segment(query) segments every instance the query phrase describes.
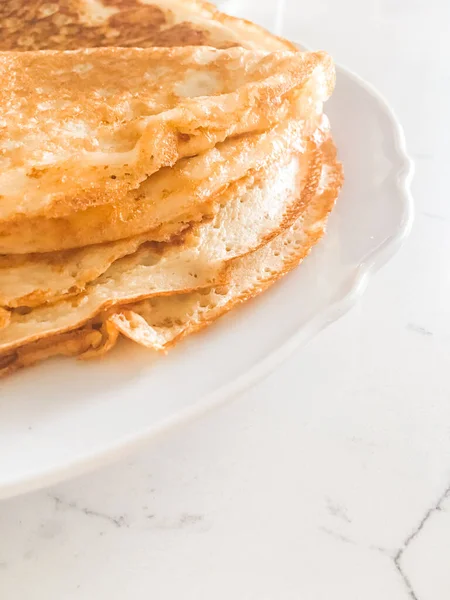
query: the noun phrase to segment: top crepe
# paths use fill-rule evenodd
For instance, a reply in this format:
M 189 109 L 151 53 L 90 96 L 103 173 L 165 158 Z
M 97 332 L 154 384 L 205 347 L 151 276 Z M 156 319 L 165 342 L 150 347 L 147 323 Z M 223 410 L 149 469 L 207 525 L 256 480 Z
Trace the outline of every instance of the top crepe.
M 257 25 L 222 13 L 210 3 L 200 0 L 63 0 L 56 1 L 39 0 L 3 0 L 0 4 L 0 50 L 11 50 L 70 49 L 109 46 L 148 47 L 153 46 L 166 47 L 199 45 L 226 48 L 237 45 L 253 49 L 263 49 L 268 51 L 295 50 L 294 44 L 273 35 Z
M 0 54 L 0 190 L 0 221 L 39 215 L 60 216 L 91 206 L 115 202 L 163 166 L 173 165 L 180 158 L 197 154 L 232 136 L 266 129 L 290 115 L 296 108 L 297 90 L 306 84 L 319 66 L 325 74 L 331 70 L 331 59 L 324 53 L 264 53 L 235 48 L 220 51 L 209 48 L 174 48 L 168 49 L 109 48 L 64 52 L 50 51 Z M 332 89 L 333 80 L 324 76 L 323 87 Z

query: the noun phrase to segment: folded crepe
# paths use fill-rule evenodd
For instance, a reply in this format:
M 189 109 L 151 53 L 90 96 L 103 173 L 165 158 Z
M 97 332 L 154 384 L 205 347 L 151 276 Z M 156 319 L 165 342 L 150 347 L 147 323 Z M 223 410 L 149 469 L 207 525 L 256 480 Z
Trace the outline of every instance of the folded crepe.
M 233 261 L 230 269 L 228 283 L 224 285 L 177 296 L 153 298 L 113 313 L 107 318 L 123 334 L 140 344 L 155 350 L 166 350 L 184 337 L 203 328 L 230 310 L 237 304 L 249 299 L 263 291 L 280 277 L 297 265 L 310 251 L 312 247 L 323 235 L 327 218 L 335 202 L 343 181 L 341 164 L 337 162 L 335 148 L 332 140 L 328 140 L 322 147 L 323 162 L 321 179 L 314 198 L 291 227 L 255 252 Z
M 33 305 L 36 292 L 41 302 L 40 288 L 24 294 L 23 278 L 10 282 L 9 294 L 2 298 L 5 304 L 21 306 L 11 310 L 9 323 L 0 331 L 0 351 L 4 352 L 43 337 L 76 328 L 110 307 L 153 296 L 177 294 L 226 282 L 230 261 L 255 250 L 290 225 L 307 204 L 318 185 L 320 176 L 320 165 L 314 157 L 295 153 L 288 161 L 269 172 L 264 170 L 241 181 L 229 191 L 231 197 L 224 197 L 214 218 L 193 228 L 180 245 L 171 245 L 161 248 L 145 244 L 134 253 L 117 260 L 99 276 L 90 282 L 82 266 L 78 272 L 78 283 L 72 284 L 85 287 L 76 295 L 51 304 L 28 308 L 27 304 Z M 73 280 L 73 272 L 62 265 L 60 278 L 55 277 L 55 284 L 49 290 L 50 297 L 62 293 Z M 36 282 L 43 281 L 40 264 L 36 269 Z
M 220 262 L 223 243 L 237 249 L 240 243 L 243 248 L 235 251 L 241 253 L 254 247 L 279 227 L 281 217 L 286 221 L 297 211 L 298 201 L 305 203 L 317 184 L 320 168 L 317 152 L 311 146 L 308 152 L 293 154 L 293 150 L 272 166 L 272 174 L 263 167 L 240 179 L 215 198 L 214 208 L 215 216 L 212 222 L 198 224 L 182 237 L 175 238 L 171 244 L 153 244 L 149 246 L 154 253 L 164 253 L 166 261 L 169 254 L 177 255 L 176 260 L 181 262 L 192 254 L 191 247 L 195 241 L 195 252 L 202 252 L 204 261 Z M 68 251 L 38 254 L 0 256 L 0 306 L 7 308 L 32 307 L 77 295 L 85 291 L 86 287 L 106 271 L 116 261 L 135 252 L 144 244 L 149 242 L 146 234 L 114 242 Z M 243 232 L 232 220 L 245 220 L 248 229 Z M 222 237 L 220 249 L 212 245 L 220 233 Z M 235 238 L 222 239 L 228 233 Z M 276 173 L 278 181 L 273 181 Z M 205 256 L 205 247 L 209 253 Z
M 308 121 L 288 119 L 264 133 L 247 134 L 236 139 L 230 139 L 195 157 L 178 161 L 174 167 L 161 169 L 140 185 L 138 189 L 130 191 L 121 201 L 74 212 L 69 216 L 52 219 L 41 217 L 0 224 L 0 253 L 6 254 L 44 252 L 50 252 L 112 241 L 146 233 L 148 241 L 165 241 L 185 230 L 190 223 L 200 221 L 205 214 L 210 214 L 218 195 L 224 192 L 232 183 L 257 170 L 265 169 L 270 171 L 275 164 L 283 163 L 292 152 L 303 152 L 306 146 L 307 136 L 313 129 L 316 141 L 329 133 L 327 118 L 317 117 Z
M 103 225 L 94 215 L 76 228 L 58 220 L 38 219 L 46 229 L 40 233 L 39 239 L 48 242 L 55 239 L 71 240 L 70 231 L 80 232 L 89 245 L 72 250 L 25 254 L 12 254 L 0 256 L 0 307 L 12 308 L 37 306 L 81 293 L 87 285 L 101 275 L 116 261 L 135 252 L 145 243 L 172 240 L 180 249 L 183 237 L 192 225 L 196 226 L 214 216 L 227 202 L 239 199 L 242 204 L 250 188 L 271 173 L 278 172 L 280 167 L 291 161 L 294 154 L 298 155 L 302 188 L 300 196 L 305 203 L 308 191 L 317 179 L 319 164 L 316 146 L 318 140 L 329 135 L 326 121 L 316 130 L 313 143 L 301 135 L 305 125 L 300 122 L 293 121 L 282 124 L 265 133 L 242 136 L 233 143 L 227 141 L 200 156 L 180 161 L 162 180 L 171 180 L 173 190 L 162 199 L 164 188 L 161 182 L 162 170 L 153 176 L 154 186 L 148 187 L 149 193 L 156 200 L 147 202 L 161 221 L 175 210 L 183 213 L 180 220 L 168 220 L 163 226 L 109 243 L 89 244 L 99 238 L 90 236 L 91 228 L 93 233 L 112 231 L 115 223 L 122 233 L 134 233 L 133 225 L 139 226 L 139 219 L 121 208 L 111 207 L 113 214 L 117 210 L 126 220 L 110 219 Z M 36 225 L 29 230 L 33 237 L 40 228 Z M 61 227 L 60 236 L 55 235 L 56 222 Z M 142 217 L 145 211 L 143 202 L 138 214 Z M 153 244 L 154 248 L 162 248 L 162 244 Z M 223 210 L 218 218 L 222 218 L 226 214 Z M 276 202 L 273 209 L 279 210 Z
M 330 138 L 320 148 L 321 164 L 319 181 L 312 196 L 302 207 L 290 227 L 281 230 L 258 249 L 229 262 L 227 283 L 184 294 L 154 297 L 123 307 L 117 307 L 99 314 L 95 320 L 75 330 L 41 339 L 32 343 L 24 344 L 12 351 L 4 351 L 0 357 L 0 375 L 8 375 L 20 368 L 59 354 L 74 356 L 90 357 L 103 354 L 111 349 L 116 342 L 119 332 L 142 345 L 155 350 L 165 350 L 190 333 L 199 331 L 238 304 L 257 295 L 301 262 L 324 233 L 327 218 L 335 202 L 343 181 L 342 168 L 337 159 L 333 142 Z
M 334 70 L 330 57 L 324 53 L 279 52 L 270 54 L 237 48 L 218 50 L 203 47 L 159 49 L 120 48 L 90 49 L 67 52 L 52 51 L 0 53 L 0 190 L 0 222 L 34 216 L 59 217 L 88 207 L 116 203 L 162 167 L 172 165 L 181 158 L 203 152 L 229 137 L 255 131 L 263 131 L 295 113 L 301 118 L 308 118 L 316 110 L 306 97 L 300 115 L 298 110 L 303 88 L 309 92 L 312 80 L 319 82 L 315 86 L 324 100 L 330 94 L 334 83 Z

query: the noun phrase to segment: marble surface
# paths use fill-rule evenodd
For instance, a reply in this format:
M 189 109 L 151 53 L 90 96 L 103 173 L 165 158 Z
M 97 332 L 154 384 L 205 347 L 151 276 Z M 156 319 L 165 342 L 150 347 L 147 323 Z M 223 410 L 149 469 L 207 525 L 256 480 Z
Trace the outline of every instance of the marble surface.
M 228 1 L 230 9 L 294 39 L 329 50 L 337 60 L 373 82 L 391 102 L 404 125 L 409 148 L 417 164 L 413 190 L 418 214 L 412 234 L 401 253 L 375 278 L 361 303 L 256 387 L 219 410 L 151 444 L 139 454 L 88 476 L 0 504 L 0 598 L 7 600 L 107 600 L 140 599 L 230 600 L 449 600 L 450 594 L 450 207 L 447 181 L 450 120 L 449 36 L 450 4 L 445 0 L 319 0 L 310 3 L 293 0 Z

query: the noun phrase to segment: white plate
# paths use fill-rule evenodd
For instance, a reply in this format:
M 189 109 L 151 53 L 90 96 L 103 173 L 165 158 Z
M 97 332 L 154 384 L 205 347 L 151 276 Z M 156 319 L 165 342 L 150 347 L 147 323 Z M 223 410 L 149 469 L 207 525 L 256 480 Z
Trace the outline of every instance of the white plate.
M 304 264 L 259 298 L 236 310 L 203 333 L 182 343 L 166 357 L 155 357 L 147 351 L 126 343 L 104 361 L 83 364 L 69 359 L 53 360 L 18 374 L 1 383 L 0 416 L 0 497 L 10 496 L 79 474 L 120 456 L 152 437 L 211 408 L 266 374 L 295 349 L 349 309 L 363 292 L 371 276 L 399 247 L 411 227 L 413 208 L 409 189 L 412 165 L 405 152 L 402 130 L 387 104 L 371 87 L 343 68 L 339 68 L 336 91 L 327 107 L 346 176 L 345 186 L 329 224 L 327 236 L 314 250 Z

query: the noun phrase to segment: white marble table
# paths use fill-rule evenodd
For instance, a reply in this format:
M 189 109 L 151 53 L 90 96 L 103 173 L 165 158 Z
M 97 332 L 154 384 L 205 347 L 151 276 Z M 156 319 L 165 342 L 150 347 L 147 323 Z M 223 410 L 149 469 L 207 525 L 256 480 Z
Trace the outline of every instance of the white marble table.
M 336 59 L 373 82 L 391 101 L 405 126 L 409 148 L 418 165 L 414 185 L 417 213 L 413 234 L 400 254 L 377 276 L 360 305 L 299 352 L 267 380 L 222 409 L 152 445 L 131 459 L 80 479 L 0 504 L 0 600 L 173 600 L 450 600 L 450 206 L 447 176 L 449 160 L 450 102 L 450 3 L 446 0 L 284 0 L 235 0 L 230 8 L 294 39 L 329 50 Z

